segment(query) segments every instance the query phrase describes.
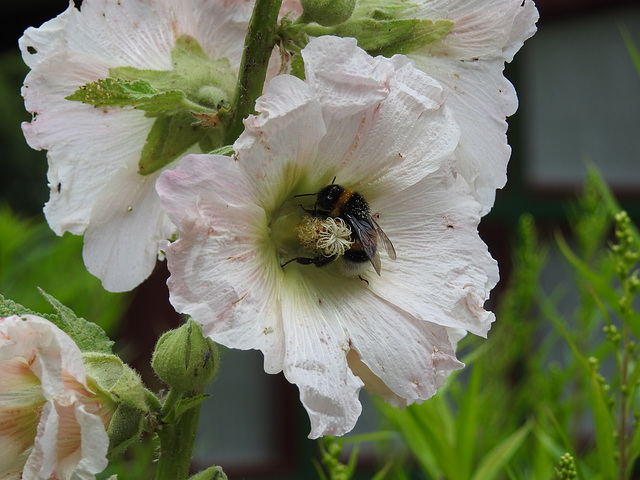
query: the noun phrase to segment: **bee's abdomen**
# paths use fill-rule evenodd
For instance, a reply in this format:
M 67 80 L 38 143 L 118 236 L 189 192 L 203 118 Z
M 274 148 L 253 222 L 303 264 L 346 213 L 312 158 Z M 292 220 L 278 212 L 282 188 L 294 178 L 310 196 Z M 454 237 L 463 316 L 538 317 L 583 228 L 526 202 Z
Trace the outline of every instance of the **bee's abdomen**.
M 368 262 L 369 258 L 363 249 L 349 249 L 344 252 L 343 257 L 347 260 L 356 263 L 364 262 Z

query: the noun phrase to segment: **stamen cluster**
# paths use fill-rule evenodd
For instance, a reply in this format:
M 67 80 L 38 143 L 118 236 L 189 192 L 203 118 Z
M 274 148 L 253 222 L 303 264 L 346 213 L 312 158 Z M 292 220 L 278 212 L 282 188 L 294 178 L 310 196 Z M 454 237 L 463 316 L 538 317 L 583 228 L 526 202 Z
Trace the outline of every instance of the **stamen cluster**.
M 341 256 L 350 248 L 353 243 L 351 239 L 351 228 L 340 218 L 329 217 L 324 219 L 318 217 L 306 216 L 298 226 L 297 233 L 301 243 L 306 251 L 317 251 L 326 257 Z

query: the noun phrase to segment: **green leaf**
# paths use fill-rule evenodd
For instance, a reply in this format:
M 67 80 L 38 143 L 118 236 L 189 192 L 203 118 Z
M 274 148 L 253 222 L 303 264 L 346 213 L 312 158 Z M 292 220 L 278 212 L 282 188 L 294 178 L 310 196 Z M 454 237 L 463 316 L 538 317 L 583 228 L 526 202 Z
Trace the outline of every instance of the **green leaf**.
M 506 467 L 509 461 L 522 445 L 524 441 L 532 429 L 532 423 L 528 422 L 521 427 L 506 438 L 486 455 L 474 473 L 472 480 L 491 480 L 496 477 L 499 472 Z
M 461 478 L 469 478 L 473 469 L 473 465 L 477 434 L 477 429 L 480 425 L 478 410 L 480 403 L 478 400 L 482 375 L 481 364 L 477 363 L 472 367 L 471 376 L 459 406 L 455 425 L 456 443 L 459 453 L 459 466 L 462 471 Z
M 96 324 L 76 316 L 72 310 L 62 304 L 52 296 L 40 289 L 41 294 L 57 313 L 57 319 L 48 318 L 62 330 L 69 335 L 83 352 L 93 352 L 112 353 L 112 346 L 114 342 L 110 340 L 102 328 Z
M 640 75 L 640 53 L 637 48 L 628 30 L 622 23 L 619 27 L 622 36 L 628 51 L 634 64 L 637 71 Z
M 573 253 L 561 235 L 556 235 L 556 241 L 561 252 L 567 261 L 575 268 L 577 272 L 587 280 L 591 285 L 596 294 L 602 298 L 612 310 L 618 314 L 623 319 L 625 316 L 621 309 L 620 300 L 621 294 L 613 288 L 605 278 L 600 273 L 593 270 Z M 635 336 L 640 338 L 640 315 L 633 311 L 626 314 L 632 318 L 630 325 Z
M 30 310 L 23 306 L 9 299 L 5 299 L 0 293 L 0 318 L 5 317 L 16 315 L 34 315 L 43 316 L 39 314 Z
M 591 376 L 591 380 L 593 404 L 593 412 L 595 425 L 596 441 L 596 449 L 600 467 L 599 470 L 604 480 L 616 480 L 618 477 L 616 463 L 614 459 L 615 452 L 614 447 L 613 432 L 615 431 L 608 405 L 608 399 L 602 385 L 598 379 L 596 370 L 594 369 Z
M 348 21 L 332 27 L 321 27 L 317 25 L 310 25 L 305 28 L 305 32 L 311 36 L 332 35 L 343 37 L 353 37 L 357 39 L 358 45 L 372 55 L 383 55 L 389 57 L 397 53 L 405 54 L 413 52 L 446 36 L 453 26 L 452 22 L 441 20 L 435 21 L 419 19 L 386 19 L 380 20 L 373 18 L 353 18 Z

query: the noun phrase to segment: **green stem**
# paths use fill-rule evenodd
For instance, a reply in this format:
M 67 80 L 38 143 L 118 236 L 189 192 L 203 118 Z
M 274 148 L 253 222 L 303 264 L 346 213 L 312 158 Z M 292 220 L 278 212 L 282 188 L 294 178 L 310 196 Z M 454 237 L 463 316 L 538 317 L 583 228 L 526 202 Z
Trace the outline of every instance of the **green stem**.
M 253 11 L 245 41 L 244 52 L 240 68 L 239 77 L 235 94 L 235 102 L 231 110 L 231 117 L 228 124 L 225 136 L 225 144 L 232 144 L 243 131 L 243 119 L 255 112 L 255 101 L 262 93 L 264 86 L 269 59 L 276 43 L 277 23 L 282 0 L 257 0 Z
M 160 442 L 160 453 L 158 461 L 155 480 L 184 480 L 188 478 L 192 453 L 197 430 L 200 411 L 200 405 L 189 409 L 181 415 L 177 421 L 165 425 L 157 431 Z M 172 389 L 165 403 L 173 406 L 177 402 L 176 395 Z M 163 413 L 167 413 L 164 407 Z

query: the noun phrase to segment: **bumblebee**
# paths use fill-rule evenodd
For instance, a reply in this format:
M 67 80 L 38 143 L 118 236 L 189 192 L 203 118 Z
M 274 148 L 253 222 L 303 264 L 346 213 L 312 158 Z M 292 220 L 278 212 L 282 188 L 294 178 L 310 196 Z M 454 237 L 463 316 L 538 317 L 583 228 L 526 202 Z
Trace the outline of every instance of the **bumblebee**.
M 358 276 L 367 268 L 368 262 L 372 264 L 377 274 L 380 275 L 381 265 L 378 249 L 379 244 L 384 248 L 392 261 L 397 258 L 395 250 L 387 235 L 383 232 L 371 213 L 369 205 L 363 197 L 358 192 L 333 183 L 312 194 L 303 194 L 298 196 L 316 195 L 316 200 L 313 210 L 303 209 L 308 213 L 315 217 L 340 220 L 350 228 L 350 246 L 340 255 L 335 254 L 331 255 L 322 254 L 312 258 L 304 257 L 296 257 L 285 262 L 282 266 L 294 261 L 300 264 L 321 267 L 341 257 L 343 272 L 350 276 Z

